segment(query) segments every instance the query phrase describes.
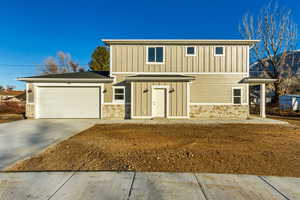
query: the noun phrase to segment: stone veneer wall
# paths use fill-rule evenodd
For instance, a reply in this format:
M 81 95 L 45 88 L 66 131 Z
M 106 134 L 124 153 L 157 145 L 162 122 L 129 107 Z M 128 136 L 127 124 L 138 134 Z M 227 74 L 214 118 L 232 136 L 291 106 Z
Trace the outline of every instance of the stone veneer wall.
M 26 117 L 29 118 L 34 118 L 35 116 L 34 117 L 35 113 L 34 115 L 35 111 L 35 107 L 34 104 L 26 104 L 26 109 L 25 107 L 26 111 Z
M 190 118 L 193 119 L 199 118 L 206 119 L 223 119 L 221 118 L 228 119 L 245 119 L 249 117 L 249 106 L 247 105 L 190 105 Z
M 123 104 L 103 104 L 102 109 L 103 114 L 102 115 L 104 119 L 124 119 L 125 117 L 125 105 Z

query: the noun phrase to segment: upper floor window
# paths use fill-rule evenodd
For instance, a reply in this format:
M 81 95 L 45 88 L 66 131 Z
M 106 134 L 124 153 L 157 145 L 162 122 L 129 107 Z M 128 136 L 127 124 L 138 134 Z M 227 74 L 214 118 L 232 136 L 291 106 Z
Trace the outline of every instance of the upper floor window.
M 147 47 L 147 63 L 154 64 L 162 64 L 164 60 L 164 47 Z
M 191 46 L 187 47 L 186 48 L 186 56 L 195 56 L 196 54 L 196 48 Z
M 233 104 L 241 104 L 242 98 L 242 89 L 240 88 L 232 88 L 232 94 Z
M 125 101 L 125 87 L 123 86 L 114 86 L 113 89 L 113 101 L 117 103 L 124 103 Z
M 215 47 L 215 56 L 220 56 L 224 55 L 224 47 Z

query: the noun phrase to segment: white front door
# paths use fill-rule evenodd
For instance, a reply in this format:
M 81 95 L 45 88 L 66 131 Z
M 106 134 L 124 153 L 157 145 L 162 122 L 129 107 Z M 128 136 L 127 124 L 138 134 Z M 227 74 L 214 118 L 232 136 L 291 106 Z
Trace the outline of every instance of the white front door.
M 162 88 L 155 88 L 154 90 L 153 88 L 152 101 L 152 113 L 153 117 L 166 117 L 166 89 Z

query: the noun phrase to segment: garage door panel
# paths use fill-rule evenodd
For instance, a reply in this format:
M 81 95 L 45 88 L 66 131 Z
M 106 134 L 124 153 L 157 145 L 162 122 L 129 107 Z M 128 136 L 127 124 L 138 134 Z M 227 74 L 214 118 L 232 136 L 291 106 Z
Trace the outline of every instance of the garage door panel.
M 38 98 L 38 117 L 41 118 L 99 118 L 100 106 L 100 89 L 95 87 L 39 87 Z

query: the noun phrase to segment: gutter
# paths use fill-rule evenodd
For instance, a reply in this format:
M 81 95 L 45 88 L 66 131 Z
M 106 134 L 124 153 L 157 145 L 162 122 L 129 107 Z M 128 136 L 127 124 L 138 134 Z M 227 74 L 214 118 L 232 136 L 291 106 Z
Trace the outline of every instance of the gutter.
M 208 40 L 198 40 L 176 39 L 128 39 L 102 39 L 102 42 L 107 45 L 114 44 L 190 44 L 212 44 L 219 45 L 224 44 L 247 45 L 251 46 L 260 41 L 261 40 L 212 40 L 214 39 Z
M 126 80 L 129 81 L 188 81 L 195 80 L 195 78 L 193 77 L 127 77 Z
M 90 83 L 94 82 L 105 83 L 109 83 L 113 82 L 113 79 L 99 79 L 83 78 L 77 79 L 79 78 L 17 78 L 16 80 L 20 81 L 31 82 L 79 82 L 77 83 L 86 82 L 90 82 Z

